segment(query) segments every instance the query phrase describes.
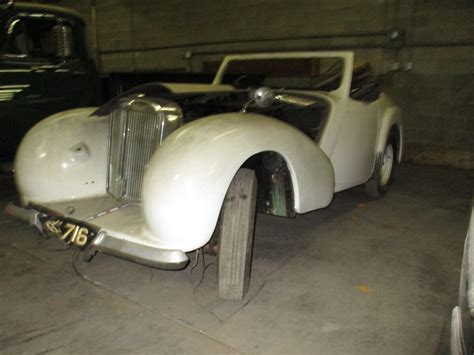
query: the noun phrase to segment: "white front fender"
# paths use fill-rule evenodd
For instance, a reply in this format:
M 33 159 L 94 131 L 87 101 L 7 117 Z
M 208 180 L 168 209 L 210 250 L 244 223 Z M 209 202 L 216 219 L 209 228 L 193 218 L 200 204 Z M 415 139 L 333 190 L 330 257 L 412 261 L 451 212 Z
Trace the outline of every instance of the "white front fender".
M 205 245 L 210 239 L 215 228 L 226 192 L 235 174 L 245 161 L 256 154 L 267 151 L 279 153 L 286 161 L 292 179 L 295 211 L 301 213 L 327 206 L 331 202 L 334 190 L 334 174 L 332 166 L 326 155 L 311 139 L 295 128 L 283 122 L 262 115 L 246 113 L 229 113 L 212 116 L 198 120 L 184 126 L 168 137 L 149 162 L 143 185 L 143 205 L 146 224 L 150 234 L 156 237 L 164 248 L 190 251 Z
M 107 145 L 109 130 L 109 123 L 108 116 L 99 117 L 90 115 L 98 108 L 94 108 L 81 108 L 65 111 L 52 115 L 36 124 L 24 137 L 17 151 L 15 161 L 15 181 L 23 203 L 63 201 L 83 199 L 104 194 L 106 190 L 107 164 Z

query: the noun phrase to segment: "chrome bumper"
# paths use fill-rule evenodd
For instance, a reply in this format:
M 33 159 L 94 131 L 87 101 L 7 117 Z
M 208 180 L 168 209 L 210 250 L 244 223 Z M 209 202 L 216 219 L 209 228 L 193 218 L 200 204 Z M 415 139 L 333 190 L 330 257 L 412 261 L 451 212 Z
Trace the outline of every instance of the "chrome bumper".
M 15 219 L 37 227 L 42 232 L 42 227 L 39 218 L 39 212 L 34 210 L 27 209 L 19 206 L 12 202 L 9 202 L 4 211 L 6 215 Z
M 188 256 L 184 252 L 177 250 L 173 250 L 161 249 L 120 239 L 110 235 L 108 235 L 104 232 L 100 232 L 92 243 L 92 247 L 99 251 L 118 257 L 149 266 L 161 269 L 172 270 L 176 270 L 183 269 L 187 264 L 189 260 Z
M 162 249 L 117 238 L 107 234 L 103 231 L 99 231 L 96 238 L 92 242 L 87 253 L 98 251 L 145 265 L 161 269 L 172 270 L 176 270 L 183 269 L 187 264 L 189 260 L 188 256 L 183 251 Z M 43 228 L 39 218 L 42 213 L 33 209 L 24 208 L 10 202 L 5 209 L 5 213 L 12 218 L 25 222 L 36 227 L 39 231 L 43 232 Z

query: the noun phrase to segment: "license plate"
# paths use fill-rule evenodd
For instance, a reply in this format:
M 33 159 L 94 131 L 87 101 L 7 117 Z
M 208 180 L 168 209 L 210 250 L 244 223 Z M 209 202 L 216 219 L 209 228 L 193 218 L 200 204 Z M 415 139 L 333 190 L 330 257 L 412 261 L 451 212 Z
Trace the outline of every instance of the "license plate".
M 55 236 L 67 244 L 84 250 L 93 240 L 97 236 L 98 229 L 86 223 L 65 217 L 46 217 L 41 219 L 44 231 Z

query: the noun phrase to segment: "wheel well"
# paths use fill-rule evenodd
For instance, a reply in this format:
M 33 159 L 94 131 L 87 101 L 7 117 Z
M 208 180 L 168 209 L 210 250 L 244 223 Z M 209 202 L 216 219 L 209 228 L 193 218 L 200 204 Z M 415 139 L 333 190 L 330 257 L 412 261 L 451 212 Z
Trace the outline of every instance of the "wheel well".
M 294 217 L 296 214 L 294 208 L 294 197 L 293 186 L 291 177 L 286 160 L 281 154 L 271 151 L 266 151 L 257 154 L 251 157 L 241 166 L 247 168 L 254 170 L 258 181 L 257 204 L 257 211 L 267 214 L 288 217 Z

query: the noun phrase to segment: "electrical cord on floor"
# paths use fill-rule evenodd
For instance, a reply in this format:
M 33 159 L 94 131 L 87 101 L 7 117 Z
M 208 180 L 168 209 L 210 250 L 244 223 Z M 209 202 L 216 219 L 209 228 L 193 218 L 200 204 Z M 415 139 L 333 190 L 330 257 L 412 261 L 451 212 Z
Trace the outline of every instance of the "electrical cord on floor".
M 148 267 L 148 268 L 150 272 L 150 278 L 149 282 L 151 282 L 153 280 L 154 276 L 153 269 L 152 267 Z
M 201 250 L 202 249 L 197 249 L 195 252 L 195 257 L 196 255 L 195 261 L 192 266 L 190 270 L 190 274 L 191 276 L 192 272 L 197 265 L 199 261 L 199 257 Z
M 47 236 L 46 234 L 42 234 L 42 233 L 38 231 L 37 237 L 38 235 L 37 244 L 38 246 L 47 251 L 54 252 L 62 252 L 70 250 L 71 248 L 69 245 L 65 244 L 64 245 L 62 248 L 49 248 L 45 246 L 44 241 L 47 240 L 51 239 L 51 236 Z
M 195 259 L 193 264 L 190 269 L 189 274 L 189 278 L 191 283 L 193 287 L 192 292 L 192 296 L 193 302 L 216 319 L 220 324 L 223 321 L 215 314 L 210 310 L 200 303 L 196 298 L 196 294 L 197 290 L 204 280 L 205 272 L 207 268 L 215 264 L 215 263 L 206 264 L 204 252 L 202 248 L 196 250 L 195 255 Z M 194 270 L 198 265 L 201 259 L 203 265 L 199 281 L 196 285 L 193 281 L 193 276 L 192 274 Z
M 71 255 L 71 264 L 74 271 L 76 275 L 80 277 L 85 281 L 97 286 L 102 286 L 102 284 L 101 283 L 94 280 L 89 277 L 81 272 L 80 271 L 77 266 L 77 264 L 78 258 L 81 252 L 80 250 L 74 250 L 72 254 Z
M 205 255 L 202 249 L 202 248 L 196 250 L 195 255 L 195 260 L 189 272 L 189 275 L 190 281 L 193 286 L 193 293 L 194 293 L 204 280 L 205 272 L 210 266 L 214 265 L 214 263 L 206 264 Z M 200 278 L 196 285 L 195 283 L 194 285 L 193 276 L 193 271 L 199 264 L 200 259 L 201 261 L 203 266 L 202 267 Z

